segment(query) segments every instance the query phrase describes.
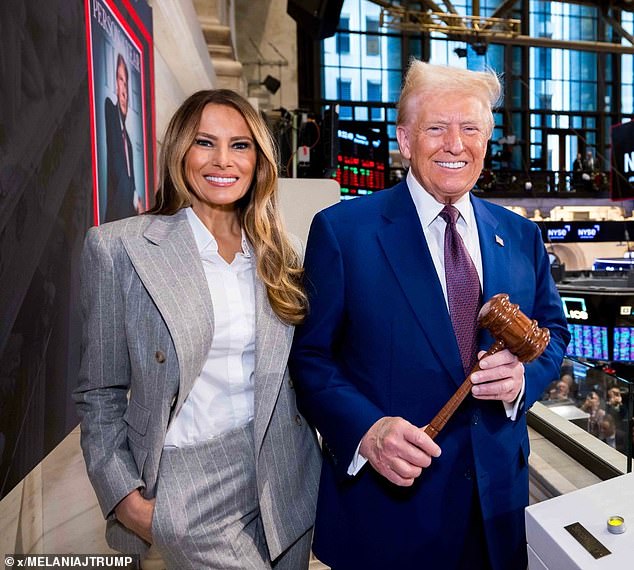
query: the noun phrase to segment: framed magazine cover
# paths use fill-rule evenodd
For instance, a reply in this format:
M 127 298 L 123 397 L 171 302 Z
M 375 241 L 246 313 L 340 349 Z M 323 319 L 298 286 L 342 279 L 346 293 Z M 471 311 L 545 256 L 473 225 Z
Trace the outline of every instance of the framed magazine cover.
M 89 97 L 93 183 L 94 225 L 131 216 L 147 210 L 152 204 L 154 190 L 155 144 L 154 87 L 152 24 L 151 9 L 144 0 L 84 0 L 87 45 Z

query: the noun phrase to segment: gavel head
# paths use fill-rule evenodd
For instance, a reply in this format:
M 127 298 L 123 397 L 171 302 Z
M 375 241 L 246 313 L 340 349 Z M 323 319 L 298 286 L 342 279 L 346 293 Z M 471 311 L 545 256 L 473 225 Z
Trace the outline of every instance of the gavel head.
M 481 327 L 488 329 L 495 339 L 504 343 L 505 347 L 523 362 L 529 362 L 540 356 L 544 351 L 550 340 L 550 333 L 548 329 L 539 327 L 537 321 L 529 319 L 526 315 L 519 310 L 519 306 L 510 302 L 507 294 L 502 293 L 493 296 L 483 305 L 478 316 L 478 322 Z

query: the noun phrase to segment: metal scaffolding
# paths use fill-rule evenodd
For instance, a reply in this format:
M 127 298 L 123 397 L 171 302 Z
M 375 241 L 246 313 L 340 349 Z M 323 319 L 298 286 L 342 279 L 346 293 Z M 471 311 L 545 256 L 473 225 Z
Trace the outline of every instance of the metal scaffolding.
M 476 0 L 472 2 L 472 15 L 459 14 L 450 0 L 442 0 L 442 6 L 432 0 L 421 0 L 417 2 L 382 0 L 369 0 L 381 7 L 380 25 L 387 28 L 410 32 L 441 33 L 452 39 L 480 46 L 490 43 L 543 47 L 618 54 L 634 54 L 634 37 L 623 29 L 618 20 L 618 10 L 634 10 L 634 1 L 630 0 L 591 2 L 572 2 L 580 4 L 599 6 L 601 17 L 605 23 L 613 28 L 617 36 L 625 39 L 629 44 L 600 41 L 562 40 L 545 37 L 535 37 L 521 34 L 521 20 L 508 17 L 517 0 L 503 0 L 490 17 L 480 16 L 480 2 Z

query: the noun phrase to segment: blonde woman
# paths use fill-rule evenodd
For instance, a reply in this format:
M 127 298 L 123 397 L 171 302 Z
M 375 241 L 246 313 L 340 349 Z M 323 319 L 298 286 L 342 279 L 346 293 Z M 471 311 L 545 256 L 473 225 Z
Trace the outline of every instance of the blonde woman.
M 80 384 L 76 392 L 82 431 L 82 445 L 88 471 L 108 524 L 107 535 L 110 545 L 123 552 L 144 554 L 152 542 L 170 568 L 295 569 L 307 568 L 319 470 L 319 452 L 314 432 L 298 412 L 286 364 L 295 325 L 303 320 L 307 310 L 300 259 L 283 230 L 276 204 L 277 173 L 274 147 L 265 123 L 245 99 L 230 90 L 212 90 L 195 93 L 177 110 L 168 127 L 161 154 L 161 179 L 155 207 L 147 214 L 90 229 L 86 239 L 82 272 L 82 303 L 84 318 L 84 346 Z

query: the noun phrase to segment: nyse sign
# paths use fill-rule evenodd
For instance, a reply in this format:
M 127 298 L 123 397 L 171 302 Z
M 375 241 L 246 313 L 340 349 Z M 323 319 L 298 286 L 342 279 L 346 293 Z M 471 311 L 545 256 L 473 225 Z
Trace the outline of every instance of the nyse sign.
M 624 172 L 626 176 L 628 182 L 630 183 L 634 182 L 634 151 L 624 154 L 623 158 L 624 168 Z
M 548 222 L 539 222 L 544 243 L 600 242 L 614 242 L 625 241 L 630 236 L 634 236 L 634 225 L 632 222 L 620 221 L 611 221 L 595 222 L 591 221 L 577 222 L 570 221 L 554 222 L 546 221 Z

